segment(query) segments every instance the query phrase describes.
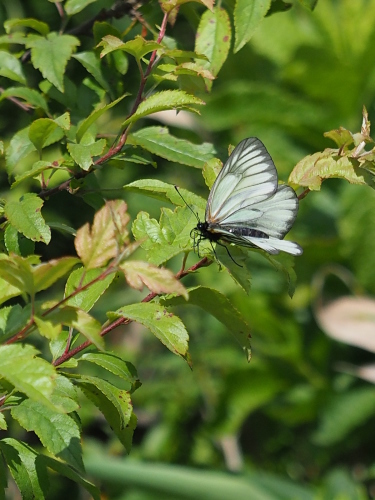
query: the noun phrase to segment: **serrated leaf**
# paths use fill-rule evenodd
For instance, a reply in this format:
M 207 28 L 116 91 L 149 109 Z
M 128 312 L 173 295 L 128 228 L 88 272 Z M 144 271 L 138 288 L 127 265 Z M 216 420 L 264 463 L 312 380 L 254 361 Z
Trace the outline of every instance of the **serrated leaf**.
M 63 115 L 53 120 L 49 118 L 41 118 L 34 121 L 29 128 L 29 139 L 40 153 L 42 148 L 50 145 L 60 140 L 64 135 L 64 130 L 68 130 L 70 126 L 70 116 L 67 112 Z
M 135 113 L 130 116 L 122 125 L 122 127 L 126 127 L 127 125 L 136 121 L 143 117 L 159 111 L 174 109 L 178 110 L 181 109 L 187 109 L 190 111 L 199 112 L 191 106 L 196 105 L 204 105 L 205 103 L 200 99 L 181 90 L 166 90 L 155 93 L 141 102 Z
M 67 304 L 84 310 L 84 311 L 88 312 L 111 284 L 115 277 L 115 273 L 113 273 L 92 284 L 86 289 L 70 298 L 67 302 Z M 65 289 L 65 297 L 71 295 L 78 287 L 82 287 L 94 280 L 103 273 L 104 269 L 92 269 L 88 270 L 82 267 L 77 269 L 71 273 L 67 281 Z
M 144 212 L 140 212 L 133 224 L 132 229 L 134 235 L 137 240 L 141 241 L 141 247 L 146 250 L 148 260 L 156 265 L 160 265 L 179 253 L 184 250 L 191 249 L 190 231 L 196 224 L 196 219 L 191 211 L 186 207 L 179 207 L 174 211 L 167 209 L 162 209 L 160 224 L 154 219 L 150 219 L 149 215 Z
M 124 98 L 130 94 L 126 93 L 114 101 L 106 105 L 101 105 L 94 110 L 79 126 L 77 130 L 76 139 L 78 143 L 79 143 L 84 135 L 93 123 L 99 119 L 105 112 L 113 107 L 124 99 Z
M 82 376 L 74 380 L 77 386 L 83 391 L 87 398 L 94 403 L 103 414 L 116 435 L 124 446 L 128 453 L 131 448 L 131 441 L 135 425 L 132 406 L 130 396 L 128 392 L 118 388 L 106 381 L 93 376 Z
M 81 43 L 77 38 L 69 35 L 52 32 L 45 37 L 33 35 L 29 35 L 27 40 L 26 47 L 31 49 L 31 59 L 34 67 L 40 70 L 44 78 L 53 84 L 60 92 L 64 92 L 64 75 L 66 66 L 75 49 Z
M 337 145 L 339 148 L 343 147 L 347 147 L 354 143 L 354 138 L 352 134 L 349 130 L 348 130 L 342 127 L 338 129 L 332 130 L 324 133 L 324 136 L 329 138 L 333 140 Z
M 80 430 L 75 420 L 66 414 L 56 412 L 37 402 L 29 400 L 25 400 L 17 406 L 12 408 L 12 415 L 28 432 L 32 431 L 36 433 L 44 447 L 51 453 L 57 457 L 65 461 L 80 471 L 84 470 L 82 458 L 82 452 L 80 440 Z
M 57 161 L 52 164 L 51 162 L 41 160 L 34 163 L 30 169 L 15 177 L 15 182 L 11 185 L 12 189 L 25 180 L 31 178 L 36 178 L 43 172 L 50 169 L 56 169 L 59 165 L 59 161 Z
M 56 379 L 56 386 L 53 392 L 52 396 L 52 400 L 55 405 L 63 409 L 64 413 L 69 413 L 75 411 L 79 409 L 78 396 L 76 388 L 70 380 L 66 377 L 62 375 L 58 375 Z
M 45 405 L 50 408 L 55 409 L 49 399 L 55 386 L 56 372 L 53 366 L 41 358 L 37 357 L 38 351 L 30 345 L 24 345 L 14 344 L 0 346 L 0 375 L 14 386 L 16 390 L 25 394 L 31 399 L 36 402 Z
M 208 10 L 203 13 L 198 27 L 195 45 L 195 51 L 206 56 L 209 61 L 200 61 L 199 64 L 203 69 L 208 70 L 214 77 L 217 76 L 228 55 L 231 44 L 231 26 L 229 17 L 227 11 L 220 7 L 215 7 L 212 11 Z M 209 90 L 212 86 L 212 81 L 206 79 L 206 85 Z
M 90 269 L 104 266 L 108 261 L 116 256 L 119 250 L 119 237 L 125 238 L 127 234 L 126 227 L 130 219 L 126 211 L 127 207 L 126 203 L 120 200 L 114 200 L 106 203 L 103 208 L 95 214 L 93 223 L 91 227 L 88 223 L 83 226 L 77 231 L 77 235 L 75 239 L 75 246 L 78 254 L 87 269 Z
M 312 11 L 316 6 L 318 2 L 318 0 L 299 0 L 300 3 L 305 7 Z
M 8 52 L 0 50 L 0 76 L 5 77 L 22 84 L 26 84 L 26 80 L 24 75 L 22 66 L 19 60 L 13 55 Z
M 194 144 L 186 140 L 177 138 L 169 134 L 168 128 L 162 127 L 146 127 L 129 136 L 129 142 L 142 147 L 150 152 L 168 160 L 198 168 L 202 168 L 206 162 L 210 160 L 216 152 L 212 144 L 206 143 L 199 145 Z
M 126 42 L 124 42 L 120 39 L 112 35 L 108 35 L 103 37 L 102 41 L 97 45 L 104 47 L 99 57 L 103 57 L 107 54 L 115 50 L 121 50 L 126 52 L 132 55 L 139 61 L 148 53 L 152 52 L 156 50 L 162 50 L 163 46 L 156 42 L 151 40 L 145 40 L 142 36 L 138 35 L 133 39 Z
M 59 308 L 54 309 L 50 312 L 47 308 L 42 316 L 45 320 L 56 326 L 60 324 L 75 328 L 78 331 L 100 350 L 104 350 L 104 338 L 100 335 L 101 329 L 101 324 L 94 318 L 84 311 L 71 306 L 64 305 Z
M 9 254 L 13 253 L 20 256 L 26 256 L 34 253 L 35 247 L 34 241 L 33 242 L 17 231 L 17 229 L 8 223 L 5 230 L 4 235 L 4 242 Z
M 254 0 L 250 2 L 247 0 L 237 0 L 234 11 L 235 37 L 235 42 L 234 53 L 238 52 L 251 38 L 270 8 L 271 0 Z
M 186 206 L 187 202 L 192 208 L 196 207 L 200 210 L 204 211 L 206 206 L 206 201 L 199 196 L 183 188 L 179 188 L 179 191 L 184 198 L 183 200 L 176 190 L 175 186 L 156 179 L 142 179 L 123 186 L 123 189 L 157 199 L 163 202 L 169 202 L 179 206 Z
M 337 150 L 326 149 L 322 152 L 318 152 L 308 156 L 301 160 L 294 168 L 289 177 L 289 183 L 294 185 L 307 187 L 311 190 L 320 190 L 322 181 L 329 178 L 342 178 L 353 184 L 365 184 L 374 185 L 374 177 L 370 174 L 368 170 L 357 168 L 353 165 L 359 161 L 355 160 L 351 161 L 348 155 L 340 156 L 337 155 Z
M 217 177 L 223 166 L 222 162 L 217 158 L 212 158 L 204 165 L 202 173 L 205 180 L 205 182 L 209 189 L 211 189 Z
M 187 301 L 188 297 L 186 289 L 179 280 L 175 278 L 174 274 L 168 269 L 157 267 L 149 263 L 140 261 L 128 261 L 121 264 L 119 267 L 124 272 L 126 280 L 131 287 L 139 290 L 143 289 L 144 285 L 152 292 L 159 294 L 166 293 L 175 293 L 178 295 L 182 295 Z
M 98 321 L 83 310 L 77 309 L 77 320 L 72 321 L 72 326 L 76 329 L 93 344 L 100 350 L 104 350 L 104 338 L 100 335 L 101 329 L 101 325 L 99 321 Z
M 2 92 L 0 96 L 0 102 L 5 99 L 11 97 L 16 97 L 22 99 L 29 105 L 35 108 L 40 108 L 48 114 L 48 108 L 47 103 L 43 96 L 37 90 L 24 87 L 9 87 Z
M 277 255 L 271 255 L 263 252 L 264 257 L 279 271 L 283 273 L 286 279 L 288 286 L 288 295 L 292 298 L 294 294 L 297 280 L 297 277 L 294 269 L 294 265 L 295 261 L 293 256 L 285 253 L 281 253 Z
M 22 159 L 26 158 L 28 154 L 36 150 L 29 138 L 29 127 L 26 127 L 15 134 L 12 138 L 8 147 L 6 151 L 6 163 L 7 173 L 11 174 L 19 161 Z
M 41 208 L 43 205 L 43 200 L 33 193 L 26 193 L 18 202 L 14 201 L 8 202 L 5 207 L 5 215 L 13 226 L 22 234 L 33 241 L 39 241 L 47 244 L 50 242 L 51 236 L 50 228 L 46 224 L 41 214 Z
M 94 162 L 93 157 L 98 156 L 103 153 L 106 143 L 106 139 L 100 139 L 90 144 L 79 144 L 69 143 L 67 146 L 68 151 L 73 159 L 83 170 L 88 171 Z
M 63 257 L 59 259 L 54 259 L 44 263 L 42 263 L 32 268 L 32 272 L 33 274 L 35 291 L 37 292 L 48 288 L 60 278 L 69 272 L 73 266 L 80 262 L 78 258 L 72 257 Z
M 33 18 L 14 18 L 8 20 L 4 23 L 4 27 L 7 33 L 10 33 L 13 28 L 18 27 L 27 27 L 31 28 L 39 33 L 44 36 L 49 33 L 49 28 L 48 24 Z
M 150 330 L 170 351 L 183 357 L 187 355 L 189 337 L 184 325 L 179 318 L 160 305 L 152 303 L 142 303 L 138 304 L 134 304 L 123 307 L 114 312 L 108 312 L 109 319 L 114 319 L 122 317 L 138 322 Z
M 2 308 L 0 311 L 0 331 L 1 341 L 3 342 L 14 335 L 15 335 L 27 324 L 30 319 L 31 315 L 31 305 L 29 304 L 23 308 L 18 304 L 15 304 L 17 305 Z M 0 287 L 3 285 L 0 281 Z
M 85 353 L 80 357 L 78 361 L 85 361 L 93 363 L 104 368 L 115 375 L 121 378 L 132 385 L 132 392 L 138 388 L 141 384 L 138 377 L 137 372 L 134 366 L 130 363 L 124 360 L 113 354 L 106 352 L 98 353 L 92 352 L 88 352 L 90 353 Z
M 0 270 L 2 278 L 23 293 L 27 293 L 33 296 L 35 292 L 31 265 L 32 261 L 30 258 L 24 258 L 14 255 L 10 257 L 5 254 L 0 254 Z
M 193 0 L 191 0 L 159 0 L 159 3 L 163 11 L 163 12 L 170 13 L 175 9 L 179 7 L 179 6 L 189 2 Z M 213 10 L 214 0 L 194 0 L 195 1 L 205 6 L 209 9 Z
M 50 340 L 55 339 L 57 338 L 60 333 L 62 328 L 62 324 L 54 324 L 50 321 L 48 319 L 44 319 L 39 317 L 35 315 L 33 319 L 38 330 L 41 335 Z
M 245 352 L 249 362 L 251 355 L 250 336 L 250 328 L 238 310 L 234 307 L 232 302 L 220 292 L 214 289 L 205 287 L 188 288 L 189 296 L 189 301 L 185 303 L 180 297 L 162 298 L 161 302 L 168 306 L 173 306 L 183 304 L 192 304 L 198 306 L 212 315 L 228 328 Z
M 105 80 L 101 67 L 100 60 L 94 52 L 89 51 L 85 52 L 81 52 L 77 54 L 73 55 L 74 59 L 78 60 L 85 68 L 95 79 L 106 91 L 109 91 L 110 89 L 108 82 Z
M 5 459 L 12 476 L 22 494 L 23 500 L 31 500 L 38 499 L 43 500 L 46 496 L 49 484 L 46 468 L 40 467 L 39 460 L 39 454 L 34 451 L 30 446 L 22 442 L 12 438 L 6 438 L 0 441 L 0 449 Z
M 67 15 L 70 16 L 74 15 L 80 12 L 88 5 L 95 2 L 97 0 L 67 0 L 65 4 L 64 5 L 64 11 L 65 9 Z

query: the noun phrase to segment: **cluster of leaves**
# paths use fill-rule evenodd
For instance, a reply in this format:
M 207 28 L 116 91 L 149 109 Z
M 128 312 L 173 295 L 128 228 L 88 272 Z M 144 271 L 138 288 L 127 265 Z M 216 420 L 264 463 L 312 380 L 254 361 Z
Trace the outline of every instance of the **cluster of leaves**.
M 101 2 L 70 0 L 52 5 L 60 17 L 60 29 L 52 29 L 44 20 L 28 17 L 7 20 L 4 24 L 5 32 L 0 38 L 1 104 L 29 116 L 27 126 L 22 119 L 15 121 L 13 136 L 4 140 L 5 166 L 13 192 L 6 196 L 1 205 L 2 240 L 0 298 L 3 307 L 0 312 L 1 429 L 12 424 L 8 414 L 28 432 L 33 431 L 49 455 L 40 453 L 21 440 L 9 437 L 0 442 L 2 454 L 14 479 L 25 498 L 44 498 L 48 487 L 47 470 L 51 469 L 81 484 L 97 499 L 98 491 L 85 479 L 80 440 L 81 430 L 77 387 L 101 412 L 125 448 L 129 452 L 136 421 L 130 397 L 140 384 L 136 371 L 132 364 L 105 350 L 104 337 L 117 327 L 135 321 L 145 326 L 171 351 L 189 360 L 187 331 L 180 318 L 170 311 L 170 307 L 181 303 L 180 297 L 209 311 L 233 333 L 245 350 L 249 352 L 249 326 L 225 296 L 211 288 L 197 287 L 186 289 L 179 279 L 212 262 L 207 257 L 185 270 L 186 258 L 192 247 L 190 232 L 196 221 L 172 185 L 160 181 L 144 179 L 127 184 L 123 191 L 147 195 L 178 207 L 173 210 L 164 207 L 159 221 L 140 211 L 133 225 L 134 243 L 129 236 L 127 206 L 123 200 L 105 201 L 105 186 L 100 186 L 96 175 L 103 169 L 114 167 L 126 170 L 131 165 L 155 164 L 150 154 L 170 161 L 203 170 L 207 185 L 211 186 L 219 167 L 213 146 L 206 143 L 198 145 L 172 135 L 166 127 L 149 126 L 141 128 L 138 122 L 145 117 L 164 110 L 185 110 L 195 113 L 204 102 L 197 94 L 210 89 L 229 52 L 232 34 L 229 12 L 210 0 L 198 0 L 193 6 L 185 0 L 165 0 L 135 3 L 130 0 L 98 14 L 98 9 L 89 21 L 75 23 L 83 10 L 97 8 Z M 234 51 L 240 50 L 248 41 L 266 14 L 289 8 L 291 4 L 279 0 L 257 1 L 237 0 L 233 12 L 235 31 Z M 88 222 L 78 229 L 57 220 L 46 221 L 44 210 L 61 191 L 67 191 L 97 210 L 91 227 Z M 138 290 L 146 286 L 150 293 L 139 303 L 125 305 L 107 313 L 108 320 L 103 323 L 90 314 L 91 309 L 121 273 L 129 287 Z M 165 36 L 168 24 L 173 26 L 180 8 L 187 3 L 189 10 L 200 15 L 194 51 L 180 49 L 174 40 Z M 54 245 L 54 229 L 73 236 L 77 257 L 60 256 L 42 262 L 34 245 Z M 205 204 L 203 198 L 181 188 L 184 199 L 202 216 Z M 182 269 L 176 274 L 160 266 L 179 254 L 184 254 Z M 81 365 L 99 365 L 108 375 L 103 378 L 80 374 Z M 232 268 L 233 278 L 248 291 L 250 275 Z M 118 113 L 113 137 L 109 134 L 105 118 L 111 112 Z M 129 260 L 139 245 L 145 250 L 146 260 Z M 138 83 L 126 83 L 129 70 L 139 75 Z M 43 344 L 48 342 L 50 354 L 33 346 Z M 61 278 L 66 280 L 64 289 L 55 288 Z M 244 263 L 247 255 L 240 253 L 234 257 Z M 117 24 L 108 22 L 113 16 L 124 20 Z M 234 266 L 218 253 L 225 266 Z M 92 37 L 89 45 L 84 37 L 88 31 Z M 315 1 L 300 0 L 312 8 Z M 2 473 L 2 492 L 7 480 Z M 158 20 L 152 18 L 158 5 Z M 290 261 L 286 267 L 292 273 Z

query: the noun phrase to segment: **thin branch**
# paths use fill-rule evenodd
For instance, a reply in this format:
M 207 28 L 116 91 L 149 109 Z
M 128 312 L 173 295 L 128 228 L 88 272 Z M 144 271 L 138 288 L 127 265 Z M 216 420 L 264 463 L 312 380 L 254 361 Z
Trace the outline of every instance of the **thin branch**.
M 75 348 L 64 354 L 54 361 L 53 364 L 55 367 L 60 365 L 70 359 L 77 354 L 91 345 L 93 343 L 88 340 L 83 343 Z M 194 272 L 200 268 L 210 265 L 212 261 L 205 257 L 185 271 L 181 270 L 175 276 L 178 280 Z M 133 321 L 128 318 L 121 317 L 116 320 L 109 325 L 103 328 L 100 334 L 103 337 L 112 331 L 119 326 L 128 324 Z M 141 301 L 145 303 L 149 302 L 159 295 L 158 293 L 152 292 Z

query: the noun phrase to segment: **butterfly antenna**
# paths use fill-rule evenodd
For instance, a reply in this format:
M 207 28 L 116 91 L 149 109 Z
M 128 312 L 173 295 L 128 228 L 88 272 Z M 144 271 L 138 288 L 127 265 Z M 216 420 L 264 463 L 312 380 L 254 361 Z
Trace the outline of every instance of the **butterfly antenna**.
M 174 184 L 175 189 L 181 198 L 184 202 L 185 204 L 194 215 L 199 223 L 200 221 L 200 220 L 197 213 L 195 212 L 194 211 L 191 207 L 186 201 L 180 192 L 177 186 L 175 185 Z

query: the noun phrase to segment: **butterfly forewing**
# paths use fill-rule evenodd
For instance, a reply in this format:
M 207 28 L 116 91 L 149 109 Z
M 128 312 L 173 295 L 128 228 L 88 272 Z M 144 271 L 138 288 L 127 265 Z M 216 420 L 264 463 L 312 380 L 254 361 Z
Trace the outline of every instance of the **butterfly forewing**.
M 249 204 L 254 204 L 267 198 L 277 190 L 277 172 L 272 160 L 262 142 L 255 138 L 250 138 L 242 141 L 238 144 L 220 172 L 212 188 L 208 201 L 206 211 L 206 221 L 212 221 L 219 222 L 231 213 L 239 209 L 245 200 Z
M 260 248 L 272 254 L 277 254 L 280 250 L 299 256 L 302 252 L 301 246 L 293 242 L 282 240 L 294 222 L 298 211 L 298 199 L 293 189 L 285 185 L 278 185 L 278 178 L 275 166 L 263 143 L 258 138 L 249 138 L 240 142 L 227 161 L 218 176 L 212 188 L 206 207 L 206 220 L 204 224 L 204 235 L 201 231 L 201 237 L 217 242 L 218 240 L 243 246 Z

